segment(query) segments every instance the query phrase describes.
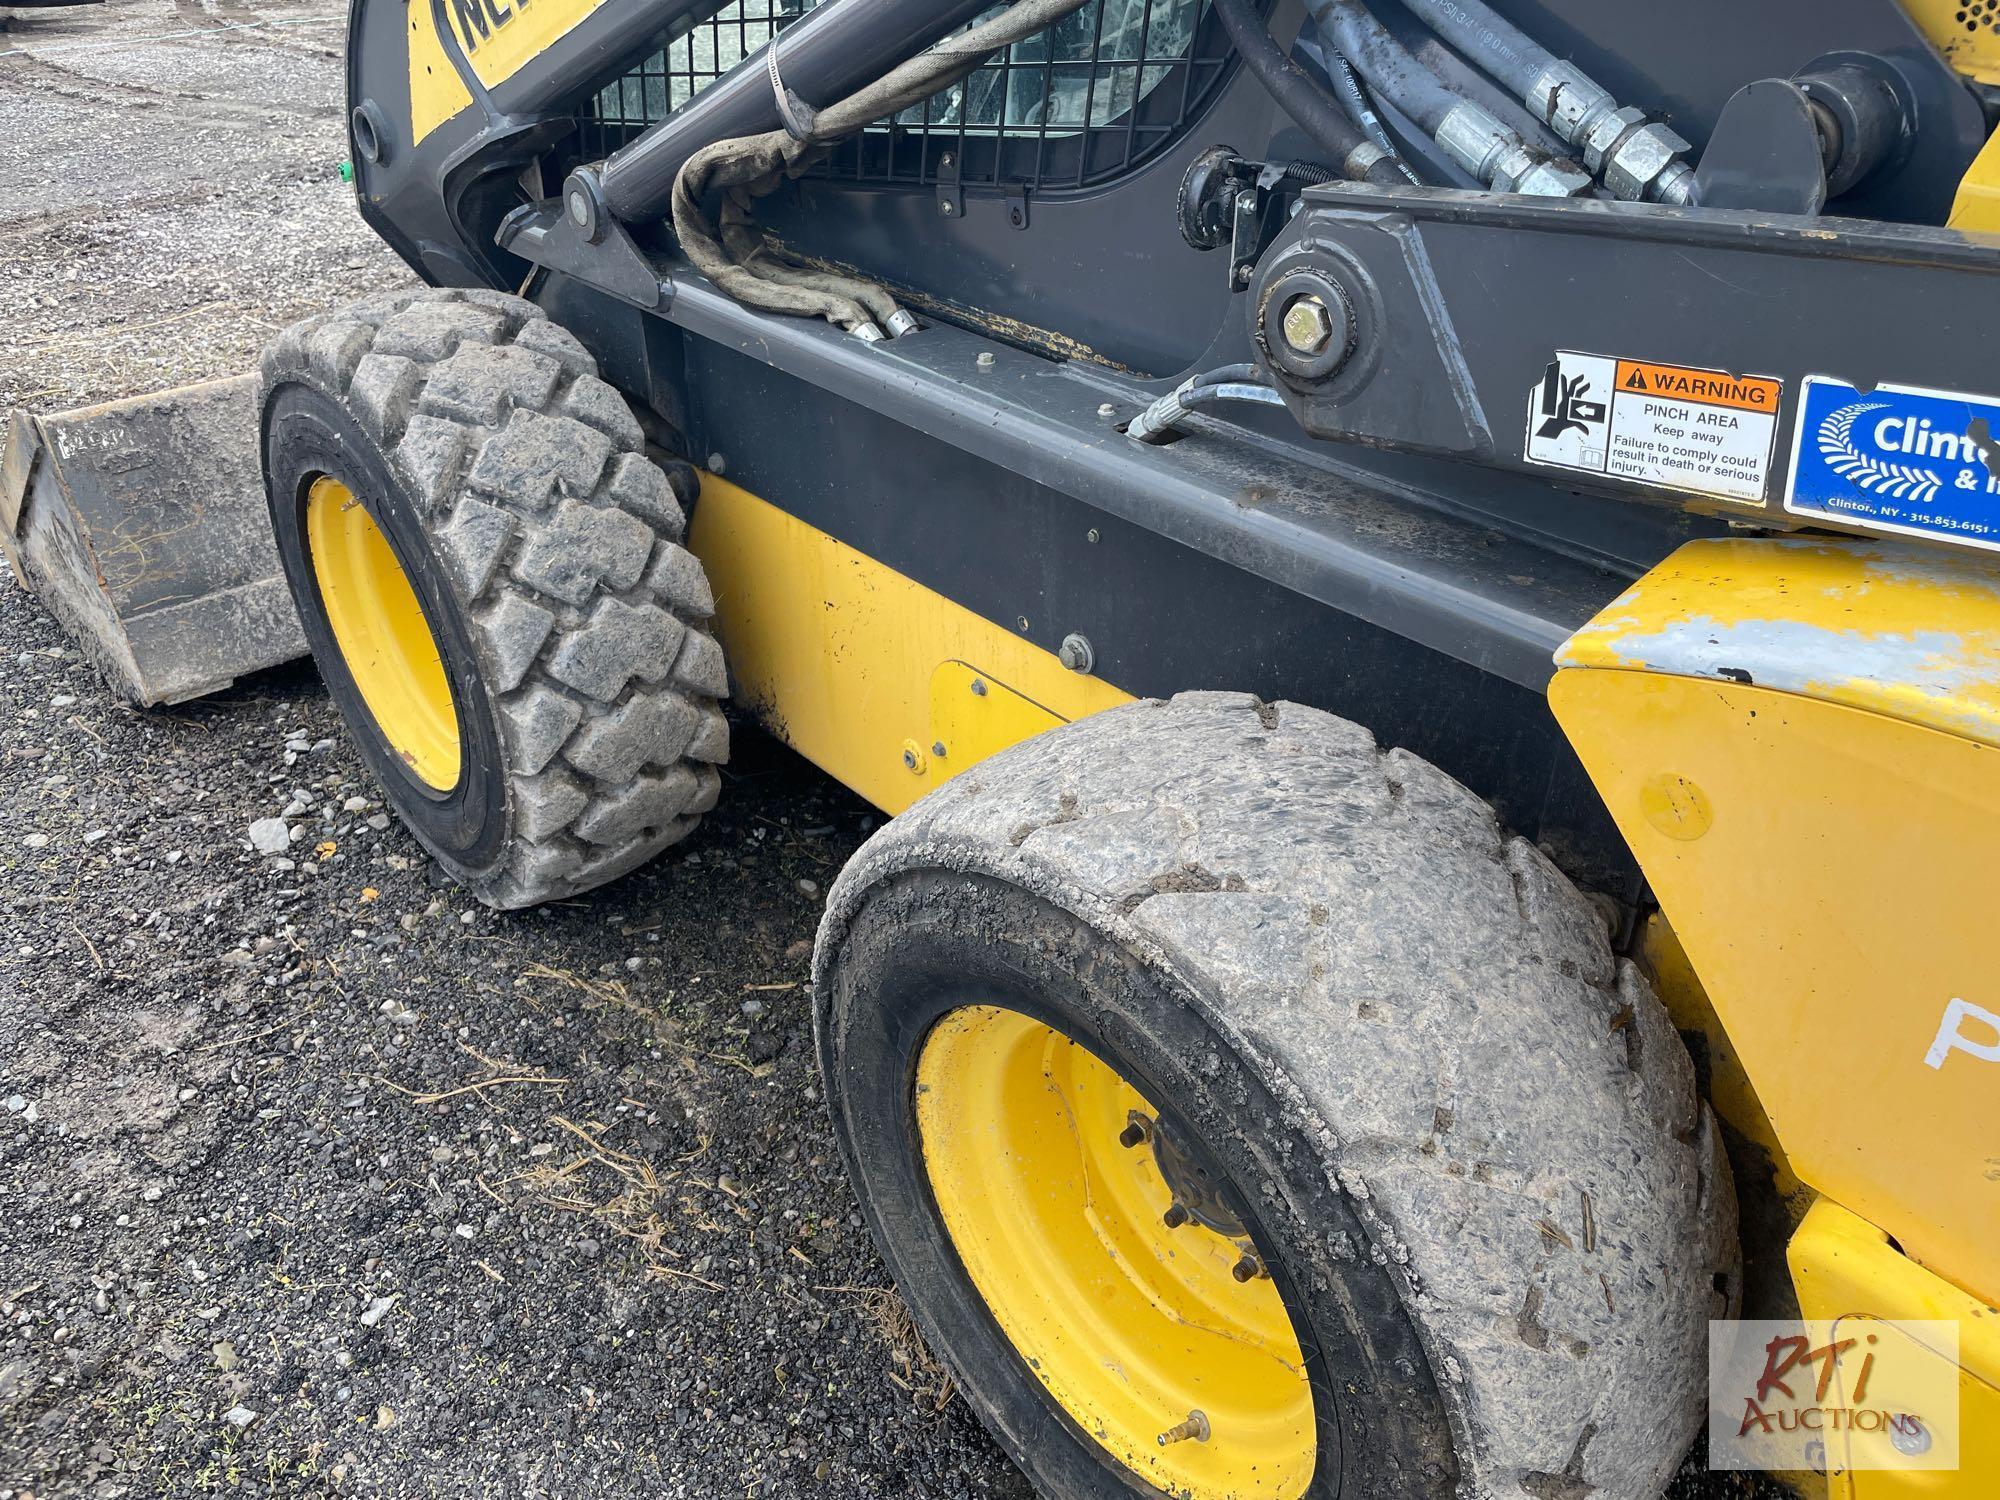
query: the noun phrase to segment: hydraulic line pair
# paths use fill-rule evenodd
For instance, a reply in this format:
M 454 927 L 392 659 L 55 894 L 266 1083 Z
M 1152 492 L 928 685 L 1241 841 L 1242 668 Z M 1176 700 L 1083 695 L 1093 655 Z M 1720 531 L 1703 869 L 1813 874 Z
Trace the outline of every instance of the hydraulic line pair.
M 1695 173 L 1682 158 L 1690 143 L 1635 108 L 1621 107 L 1612 94 L 1571 64 L 1558 59 L 1479 0 L 1405 0 L 1406 7 L 1464 58 L 1511 91 L 1560 140 L 1581 149 L 1583 165 L 1532 144 L 1482 106 L 1452 90 L 1358 0 L 1306 0 L 1325 41 L 1378 93 L 1433 139 L 1444 154 L 1493 190 L 1539 196 L 1577 196 L 1591 192 L 1599 182 L 1615 198 L 1684 205 L 1690 202 Z

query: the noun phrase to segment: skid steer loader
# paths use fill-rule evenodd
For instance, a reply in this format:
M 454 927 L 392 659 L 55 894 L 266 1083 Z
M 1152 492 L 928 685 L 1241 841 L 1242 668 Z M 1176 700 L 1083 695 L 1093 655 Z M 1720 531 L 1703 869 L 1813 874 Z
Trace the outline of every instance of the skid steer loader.
M 304 637 L 390 803 L 446 869 L 496 906 L 588 890 L 683 839 L 725 788 L 726 699 L 892 814 L 831 890 L 813 964 L 818 1059 L 861 1209 L 922 1329 L 995 1439 L 1049 1497 L 1657 1496 L 1701 1430 L 1712 1319 L 1801 1318 L 1945 1395 L 1920 1407 L 1837 1360 L 1785 1387 L 1790 1482 L 1844 1498 L 2000 1494 L 2000 881 L 2000 367 L 2000 9 L 1990 0 L 1307 0 L 353 0 L 346 72 L 359 209 L 427 284 L 309 319 L 267 350 L 255 414 L 274 537 Z M 1731 1433 L 1745 1393 L 1714 1391 Z

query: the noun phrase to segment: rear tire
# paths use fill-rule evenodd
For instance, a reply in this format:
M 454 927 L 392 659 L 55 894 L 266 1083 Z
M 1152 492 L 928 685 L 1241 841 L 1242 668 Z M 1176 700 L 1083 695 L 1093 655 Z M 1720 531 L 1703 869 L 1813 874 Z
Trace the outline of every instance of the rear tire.
M 680 544 L 697 480 L 686 463 L 655 464 L 629 408 L 576 339 L 525 300 L 482 291 L 433 290 L 382 295 L 288 328 L 263 355 L 263 458 L 275 534 L 304 630 L 332 694 L 393 809 L 450 872 L 491 906 L 522 907 L 588 890 L 634 868 L 689 833 L 716 800 L 728 746 L 723 658 L 709 626 L 714 601 L 700 563 Z M 374 644 L 397 633 L 393 604 L 367 616 L 374 597 L 395 595 L 398 571 L 415 597 L 443 672 L 457 731 L 457 767 L 394 711 Z M 378 561 L 353 585 L 314 546 L 328 535 L 325 480 L 343 487 L 336 517 L 361 506 L 394 560 L 383 560 L 371 535 L 353 545 Z
M 864 1212 L 924 1331 L 996 1438 L 1049 1497 L 1153 1493 L 1045 1384 L 1046 1355 L 1008 1336 L 1007 1289 L 988 1245 L 963 1245 L 949 1228 L 918 1116 L 939 1106 L 914 1092 L 929 1033 L 956 1006 L 991 1004 L 1031 1013 L 1096 1053 L 1194 1133 L 1255 1215 L 1254 1235 L 1311 1359 L 1320 1459 L 1306 1495 L 1489 1496 L 1504 1500 L 1658 1496 L 1686 1452 L 1703 1410 L 1706 1321 L 1732 1311 L 1740 1279 L 1733 1187 L 1686 1051 L 1639 971 L 1614 956 L 1595 910 L 1531 844 L 1504 836 L 1487 805 L 1438 771 L 1317 710 L 1224 693 L 1128 705 L 1038 737 L 966 772 L 887 826 L 852 861 L 832 890 L 815 957 L 815 1019 L 827 1096 Z

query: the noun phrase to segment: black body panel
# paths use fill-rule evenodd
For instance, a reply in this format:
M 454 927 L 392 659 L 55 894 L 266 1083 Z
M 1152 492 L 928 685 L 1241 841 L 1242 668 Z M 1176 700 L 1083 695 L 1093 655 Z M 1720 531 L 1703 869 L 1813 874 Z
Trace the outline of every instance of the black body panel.
M 1310 157 L 1305 140 L 1241 68 L 1191 112 L 1177 139 L 1125 176 L 1085 189 L 943 180 L 941 135 L 918 139 L 919 181 L 809 176 L 758 202 L 758 220 L 794 250 L 883 279 L 931 321 L 921 335 L 869 347 L 819 324 L 750 314 L 689 272 L 657 225 L 617 226 L 599 243 L 564 235 L 554 193 L 581 156 L 591 92 L 641 60 L 617 58 L 595 75 L 579 61 L 614 35 L 629 47 L 632 0 L 612 1 L 548 54 L 545 73 L 503 86 L 411 148 L 404 6 L 355 0 L 349 90 L 390 122 L 389 151 L 356 169 L 364 214 L 427 280 L 528 288 L 597 352 L 610 378 L 661 418 L 695 458 L 722 453 L 730 478 L 870 556 L 1051 650 L 1072 630 L 1094 642 L 1100 675 L 1137 694 L 1223 686 L 1308 702 L 1355 719 L 1466 781 L 1585 882 L 1635 896 L 1630 858 L 1541 698 L 1555 644 L 1675 547 L 1724 523 L 1623 496 L 1588 496 L 1558 473 L 1496 470 L 1494 434 L 1519 423 L 1532 369 L 1490 376 L 1483 411 L 1439 310 L 1477 308 L 1468 328 L 1562 349 L 1561 267 L 1537 264 L 1515 290 L 1463 221 L 1506 234 L 1506 213 L 1320 190 L 1319 222 L 1403 226 L 1429 217 L 1437 263 L 1413 233 L 1403 258 L 1412 308 L 1378 357 L 1408 386 L 1427 361 L 1447 366 L 1418 403 L 1473 399 L 1468 438 L 1390 451 L 1392 433 L 1356 429 L 1360 442 L 1316 442 L 1283 410 L 1230 410 L 1166 449 L 1127 442 L 1116 424 L 1189 370 L 1251 359 L 1250 297 L 1229 284 L 1229 255 L 1195 251 L 1176 231 L 1177 192 L 1189 162 L 1217 142 L 1264 161 Z M 1904 75 L 1924 127 L 1905 153 L 1832 210 L 1934 225 L 1986 131 L 1981 108 L 1893 0 L 1702 0 L 1652 9 L 1579 0 L 1498 0 L 1499 8 L 1636 105 L 1663 110 L 1698 147 L 1733 91 L 1759 77 L 1791 75 L 1832 50 L 1873 50 Z M 1611 310 L 1614 327 L 1658 325 L 1664 346 L 1622 352 L 1700 362 L 1709 338 L 1686 308 L 1664 313 L 1637 290 Z M 1278 0 L 1271 28 L 1289 43 L 1305 14 L 1295 0 Z M 1866 355 L 1840 365 L 1861 379 L 1872 369 Z

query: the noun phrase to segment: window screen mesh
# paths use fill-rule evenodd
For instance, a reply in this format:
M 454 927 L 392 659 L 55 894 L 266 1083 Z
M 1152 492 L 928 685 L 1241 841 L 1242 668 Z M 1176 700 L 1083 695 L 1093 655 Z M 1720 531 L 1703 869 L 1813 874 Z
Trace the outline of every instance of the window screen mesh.
M 1167 146 L 1221 83 L 1231 54 L 1206 0 L 1093 0 L 1064 20 L 989 60 L 965 80 L 838 146 L 819 174 L 863 182 L 920 183 L 935 181 L 946 157 L 963 183 L 1059 189 L 1087 187 L 1121 175 Z M 711 19 L 661 48 L 598 94 L 587 111 L 585 151 L 605 155 L 681 105 L 812 7 L 816 0 L 736 0 Z

